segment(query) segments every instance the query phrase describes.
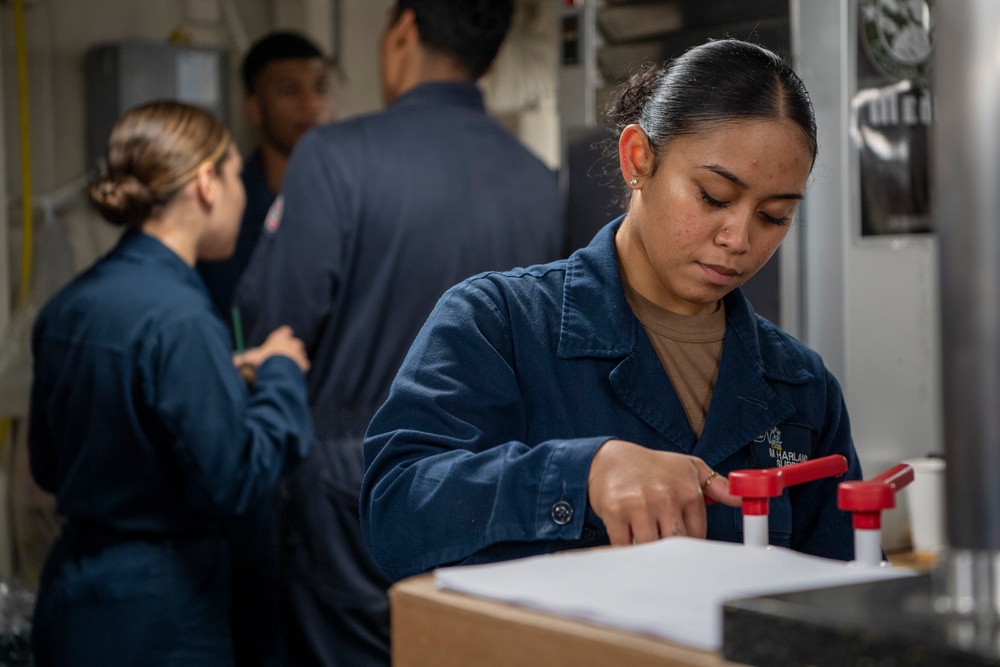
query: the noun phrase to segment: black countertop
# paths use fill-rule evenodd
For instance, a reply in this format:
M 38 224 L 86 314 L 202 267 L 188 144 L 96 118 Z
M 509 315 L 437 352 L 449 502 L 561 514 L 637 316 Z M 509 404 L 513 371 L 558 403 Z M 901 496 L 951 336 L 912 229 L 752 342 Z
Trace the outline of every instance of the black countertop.
M 814 667 L 953 667 L 1000 666 L 1000 624 L 996 616 L 981 620 L 933 611 L 932 574 L 735 600 L 724 604 L 723 653 L 727 660 L 764 667 L 800 665 Z

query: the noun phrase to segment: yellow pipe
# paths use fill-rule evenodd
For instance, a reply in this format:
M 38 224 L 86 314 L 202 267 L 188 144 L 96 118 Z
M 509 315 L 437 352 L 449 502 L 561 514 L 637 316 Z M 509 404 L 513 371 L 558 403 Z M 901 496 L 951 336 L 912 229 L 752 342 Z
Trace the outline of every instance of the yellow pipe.
M 13 0 L 13 11 L 17 65 L 19 108 L 20 145 L 22 188 L 22 250 L 21 273 L 18 304 L 22 307 L 28 303 L 31 289 L 33 247 L 32 192 L 29 107 L 28 93 L 27 46 L 23 0 Z M 0 422 L 0 452 L 4 450 L 11 428 L 11 419 L 5 416 Z
M 31 162 L 27 54 L 27 48 L 23 0 L 13 0 L 13 11 L 15 35 L 15 46 L 17 54 L 17 67 L 19 102 L 22 191 L 22 253 L 19 304 L 23 306 L 27 303 L 30 294 L 31 286 L 33 242 Z

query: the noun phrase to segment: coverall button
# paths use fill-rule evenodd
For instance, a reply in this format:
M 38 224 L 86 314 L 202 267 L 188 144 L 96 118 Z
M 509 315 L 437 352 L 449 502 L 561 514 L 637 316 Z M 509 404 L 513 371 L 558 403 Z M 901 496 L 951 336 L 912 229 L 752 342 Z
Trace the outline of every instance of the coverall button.
M 551 509 L 551 516 L 554 522 L 558 525 L 564 525 L 570 522 L 573 516 L 573 507 L 566 501 L 562 500 L 555 503 Z
M 598 530 L 593 526 L 588 524 L 584 526 L 582 533 L 582 539 L 586 541 L 592 541 L 596 539 L 598 535 Z

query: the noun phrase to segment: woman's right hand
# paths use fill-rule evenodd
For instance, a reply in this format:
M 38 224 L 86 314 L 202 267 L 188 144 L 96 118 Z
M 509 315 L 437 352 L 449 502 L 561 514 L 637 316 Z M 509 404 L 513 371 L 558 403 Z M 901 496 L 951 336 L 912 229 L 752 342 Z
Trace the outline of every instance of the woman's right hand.
M 729 493 L 728 479 L 721 475 L 713 475 L 712 469 L 699 458 L 682 454 L 652 450 L 624 440 L 609 440 L 600 447 L 592 461 L 588 479 L 588 499 L 591 506 L 604 523 L 612 544 L 619 545 L 650 542 L 665 537 L 683 535 L 704 538 L 707 533 L 705 497 L 733 507 L 739 507 L 742 499 Z
M 255 375 L 257 369 L 264 361 L 272 356 L 279 355 L 285 356 L 293 360 L 303 372 L 307 372 L 311 366 L 306 353 L 304 343 L 293 335 L 292 329 L 287 326 L 281 326 L 273 331 L 261 345 L 255 348 L 251 348 L 233 358 L 234 364 L 246 378 L 249 371 Z

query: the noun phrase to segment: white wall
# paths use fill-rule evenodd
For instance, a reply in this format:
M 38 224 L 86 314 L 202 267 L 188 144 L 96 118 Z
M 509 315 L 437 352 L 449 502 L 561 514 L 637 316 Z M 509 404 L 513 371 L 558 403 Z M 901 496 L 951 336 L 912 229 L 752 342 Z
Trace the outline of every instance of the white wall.
M 938 274 L 938 250 L 936 237 L 916 238 L 892 241 L 851 244 L 847 253 L 846 278 L 848 307 L 845 320 L 846 342 L 846 371 L 852 419 L 880 458 L 898 458 L 943 452 L 940 383 L 940 332 Z
M 340 47 L 341 61 L 338 75 L 339 81 L 337 106 L 337 117 L 344 118 L 380 109 L 382 104 L 379 82 L 378 51 L 378 39 L 385 25 L 389 8 L 393 5 L 392 0 L 341 0 L 341 13 L 343 26 L 340 32 Z

